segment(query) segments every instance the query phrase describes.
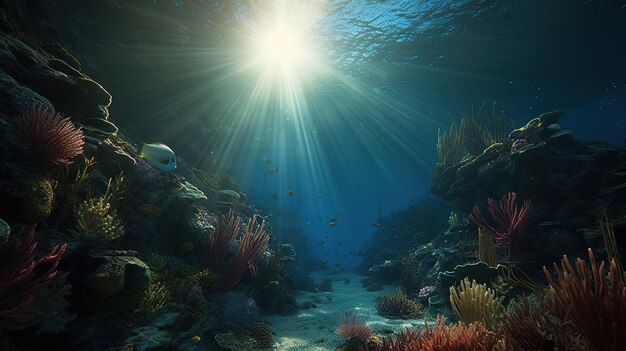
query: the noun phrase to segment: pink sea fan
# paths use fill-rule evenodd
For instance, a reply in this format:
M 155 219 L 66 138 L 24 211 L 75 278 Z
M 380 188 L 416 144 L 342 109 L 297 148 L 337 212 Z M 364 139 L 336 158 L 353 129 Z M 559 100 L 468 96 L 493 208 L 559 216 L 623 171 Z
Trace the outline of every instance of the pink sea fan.
M 356 311 L 345 311 L 340 314 L 340 325 L 335 332 L 336 334 L 348 339 L 350 338 L 357 337 L 365 340 L 371 337 L 372 333 L 371 327 L 366 324 L 363 320 L 359 319 L 358 312 Z
M 71 159 L 78 155 L 82 154 L 84 142 L 83 137 L 83 132 L 79 129 L 75 127 L 70 118 L 49 110 L 43 106 L 35 106 L 14 120 L 14 125 L 16 129 L 21 136 L 40 157 L 53 163 L 63 165 L 71 163 Z

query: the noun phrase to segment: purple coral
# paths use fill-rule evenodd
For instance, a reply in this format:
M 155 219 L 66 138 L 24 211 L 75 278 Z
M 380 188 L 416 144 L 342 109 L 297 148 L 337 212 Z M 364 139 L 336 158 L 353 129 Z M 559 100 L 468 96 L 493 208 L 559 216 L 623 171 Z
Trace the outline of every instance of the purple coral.
M 84 142 L 83 137 L 83 132 L 79 129 L 75 127 L 70 118 L 49 110 L 43 106 L 36 106 L 25 112 L 19 117 L 14 120 L 14 126 L 21 136 L 40 157 L 53 163 L 63 165 L 71 163 L 71 159 L 78 155 L 82 154 Z

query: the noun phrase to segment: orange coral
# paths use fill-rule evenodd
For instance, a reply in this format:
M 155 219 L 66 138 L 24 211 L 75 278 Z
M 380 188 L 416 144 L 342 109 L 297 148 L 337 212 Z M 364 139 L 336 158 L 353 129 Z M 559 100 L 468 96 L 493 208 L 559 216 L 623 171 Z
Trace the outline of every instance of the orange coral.
M 557 280 L 553 280 L 551 275 L 544 266 L 544 271 L 550 286 L 550 297 L 555 309 L 566 319 L 570 319 L 580 331 L 589 349 L 594 350 L 613 351 L 622 350 L 626 342 L 626 274 L 620 275 L 615 261 L 611 260 L 609 268 L 609 277 L 605 273 L 605 261 L 597 265 L 592 250 L 588 249 L 590 269 L 588 269 L 586 260 L 577 259 L 575 263 L 576 270 L 572 266 L 565 255 L 561 261 L 561 268 L 554 264 Z
M 388 338 L 384 339 L 382 345 L 378 346 L 378 351 L 406 351 L 410 350 L 431 351 L 478 351 L 503 349 L 503 341 L 499 339 L 495 333 L 487 329 L 483 324 L 479 322 L 468 324 L 461 322 L 447 326 L 443 317 L 440 315 L 431 331 L 427 323 L 423 332 L 418 329 L 412 330 L 408 329 L 397 338 Z

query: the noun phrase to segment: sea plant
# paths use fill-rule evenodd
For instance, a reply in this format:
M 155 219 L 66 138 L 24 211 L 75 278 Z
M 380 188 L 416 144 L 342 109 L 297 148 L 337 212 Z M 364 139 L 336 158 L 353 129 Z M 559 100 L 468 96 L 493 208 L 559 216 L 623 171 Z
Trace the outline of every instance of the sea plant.
M 20 135 L 29 145 L 36 155 L 55 164 L 64 165 L 70 164 L 72 159 L 82 153 L 84 144 L 83 133 L 80 129 L 76 128 L 69 117 L 65 117 L 59 113 L 52 111 L 41 105 L 37 105 L 23 113 L 13 121 L 13 124 Z
M 107 201 L 107 196 L 101 196 L 97 198 L 84 200 L 77 208 L 75 214 L 77 222 L 77 229 L 75 232 L 79 237 L 102 243 L 107 243 L 116 239 L 124 235 L 124 227 L 116 212 Z
M 253 283 L 257 288 L 261 288 L 267 284 L 272 281 L 278 281 L 280 277 L 280 272 L 283 266 L 281 260 L 283 256 L 279 253 L 268 253 L 262 255 L 256 262 L 251 271 L 252 273 L 252 279 Z
M 336 334 L 348 339 L 356 337 L 362 339 L 367 339 L 371 337 L 372 333 L 372 328 L 366 324 L 364 320 L 359 318 L 358 311 L 354 310 L 355 311 L 347 311 L 341 312 L 339 317 L 340 321 L 340 325 L 335 331 Z
M 537 296 L 531 295 L 522 296 L 517 300 L 510 303 L 501 321 L 498 325 L 498 333 L 506 343 L 506 350 L 516 351 L 561 350 L 583 351 L 587 349 L 576 326 L 560 318 L 546 295 L 542 294 Z
M 63 196 L 63 206 L 58 216 L 54 225 L 55 228 L 59 228 L 64 225 L 71 213 L 76 201 L 77 194 L 86 187 L 91 169 L 95 164 L 94 158 L 85 157 L 82 166 L 78 166 L 76 173 L 73 179 L 70 179 L 69 170 L 69 166 L 65 171 L 63 175 L 64 182 L 63 191 L 58 196 Z
M 403 259 L 400 280 L 400 285 L 404 293 L 409 297 L 413 296 L 418 292 L 420 287 L 419 283 L 420 275 L 420 265 L 415 254 L 413 253 Z
M 40 323 L 45 319 L 57 313 L 64 307 L 64 303 L 58 303 L 53 297 L 63 298 L 63 294 L 59 294 L 58 290 L 64 287 L 66 274 L 62 274 L 57 270 L 60 258 L 67 248 L 67 244 L 54 246 L 47 254 L 40 258 L 36 258 L 34 253 L 37 246 L 35 239 L 35 226 L 30 226 L 12 234 L 8 242 L 0 248 L 0 329 L 17 330 Z M 46 301 L 54 303 L 41 304 L 40 301 Z
M 420 315 L 422 311 L 422 304 L 411 299 L 401 292 L 398 291 L 387 295 L 380 295 L 376 297 L 375 304 L 377 310 L 380 315 L 392 319 L 409 319 Z
M 489 220 L 483 215 L 481 210 L 476 205 L 469 217 L 478 227 L 490 235 L 493 239 L 496 247 L 505 247 L 509 249 L 509 255 L 518 251 L 523 239 L 522 237 L 527 225 L 527 220 L 531 207 L 531 201 L 526 199 L 519 208 L 516 202 L 516 193 L 512 192 L 503 195 L 501 200 L 497 202 L 490 198 L 487 201 L 487 208 L 491 218 Z
M 615 260 L 611 260 L 609 264 L 609 275 L 605 275 L 606 266 L 604 260 L 598 265 L 591 249 L 588 249 L 589 264 L 584 260 L 576 258 L 575 269 L 570 263 L 566 255 L 561 259 L 560 269 L 555 262 L 554 267 L 556 275 L 556 281 L 544 266 L 544 272 L 550 286 L 550 302 L 561 317 L 572 322 L 580 331 L 588 349 L 593 350 L 620 351 L 626 343 L 626 279 L 626 273 L 620 274 Z
M 149 284 L 139 301 L 136 308 L 136 312 L 144 314 L 151 314 L 156 312 L 162 309 L 170 302 L 171 298 L 171 294 L 169 290 L 166 285 L 158 281 Z
M 497 267 L 497 257 L 496 248 L 493 241 L 492 237 L 488 234 L 481 228 L 479 228 L 478 233 L 478 259 L 483 262 L 487 263 L 491 267 Z
M 431 351 L 473 351 L 496 350 L 503 350 L 504 343 L 497 334 L 487 329 L 482 323 L 478 322 L 468 324 L 461 322 L 447 326 L 443 317 L 438 316 L 432 330 L 426 321 L 424 331 L 417 329 L 408 329 L 397 337 L 392 337 L 384 338 L 382 344 L 377 346 L 377 351 L 406 351 L 410 350 Z
M 220 290 L 229 291 L 236 287 L 241 279 L 244 273 L 260 256 L 264 251 L 269 241 L 270 237 L 264 230 L 264 221 L 257 225 L 256 216 L 252 217 L 245 228 L 242 228 L 240 217 L 235 217 L 234 213 L 231 209 L 228 214 L 219 218 L 214 230 L 208 237 L 200 260 L 203 268 L 210 268 L 221 274 Z M 242 229 L 242 233 L 239 239 L 239 244 L 237 250 L 233 259 L 227 262 L 225 259 L 229 252 L 232 243 Z
M 450 301 L 454 312 L 458 320 L 466 323 L 470 323 L 480 321 L 486 326 L 490 328 L 494 326 L 503 311 L 503 301 L 504 297 L 497 297 L 494 290 L 487 288 L 486 284 L 479 284 L 474 280 L 470 283 L 469 279 L 466 278 L 461 281 L 458 291 L 455 287 L 450 287 Z

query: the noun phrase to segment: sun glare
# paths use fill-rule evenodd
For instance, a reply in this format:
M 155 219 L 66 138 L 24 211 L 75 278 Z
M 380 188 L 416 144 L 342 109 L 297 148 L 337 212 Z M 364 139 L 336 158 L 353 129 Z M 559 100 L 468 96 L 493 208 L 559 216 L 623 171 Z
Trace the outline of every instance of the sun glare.
M 261 75 L 266 83 L 275 83 L 301 84 L 309 78 L 319 72 L 322 65 L 320 50 L 315 31 L 320 9 L 313 5 L 314 2 L 292 1 L 275 1 L 271 9 L 259 13 L 250 29 L 248 51 L 247 55 L 250 66 L 256 73 Z

